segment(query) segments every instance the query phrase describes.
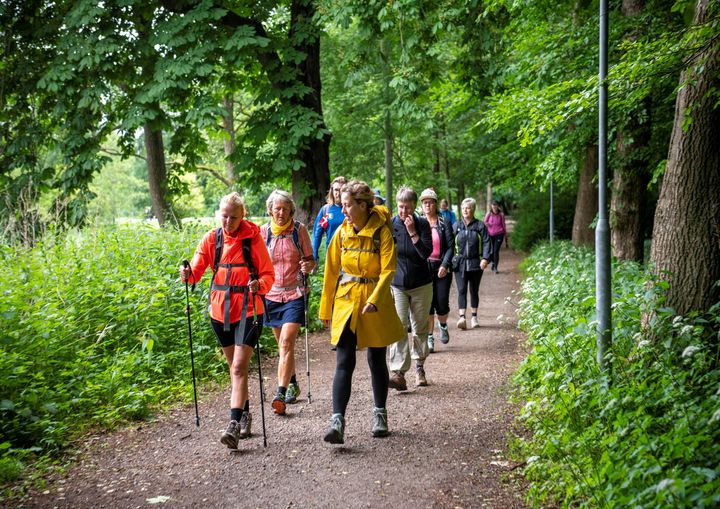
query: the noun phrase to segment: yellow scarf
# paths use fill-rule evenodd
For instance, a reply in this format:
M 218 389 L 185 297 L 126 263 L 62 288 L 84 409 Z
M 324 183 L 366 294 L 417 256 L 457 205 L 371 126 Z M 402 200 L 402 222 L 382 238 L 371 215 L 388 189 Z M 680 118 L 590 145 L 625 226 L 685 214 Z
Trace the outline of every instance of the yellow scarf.
M 294 226 L 294 221 L 291 217 L 286 225 L 278 225 L 275 221 L 271 216 L 271 223 L 270 225 L 272 234 L 275 238 L 281 235 L 286 231 Z

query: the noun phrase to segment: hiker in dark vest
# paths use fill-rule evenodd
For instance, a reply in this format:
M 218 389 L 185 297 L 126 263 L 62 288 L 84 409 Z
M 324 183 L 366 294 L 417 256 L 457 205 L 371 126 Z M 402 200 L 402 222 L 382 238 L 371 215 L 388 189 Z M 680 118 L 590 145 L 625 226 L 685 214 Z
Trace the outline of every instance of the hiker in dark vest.
M 267 211 L 271 218 L 269 222 L 261 226 L 261 235 L 265 242 L 275 271 L 275 282 L 265 297 L 265 324 L 271 327 L 278 344 L 279 355 L 278 366 L 278 389 L 272 401 L 272 408 L 277 415 L 286 415 L 286 404 L 295 403 L 300 393 L 295 370 L 295 349 L 296 339 L 305 317 L 305 294 L 310 288 L 305 285 L 306 277 L 315 267 L 310 237 L 305 225 L 294 220 L 295 204 L 290 194 L 282 190 L 273 190 L 266 202 Z
M 395 247 L 389 225 L 390 216 L 385 207 L 373 205 L 373 192 L 365 182 L 353 180 L 343 186 L 341 201 L 345 218 L 329 245 L 325 264 L 324 283 L 319 312 L 319 317 L 325 327 L 331 327 L 331 343 L 337 346 L 335 371 L 332 390 L 333 412 L 324 441 L 336 444 L 344 444 L 345 416 L 351 392 L 352 378 L 356 363 L 356 350 L 368 349 L 367 359 L 370 370 L 374 405 L 372 431 L 373 438 L 388 436 L 386 403 L 389 377 L 386 362 L 387 346 L 404 337 L 405 331 L 395 311 L 390 286 L 396 267 Z
M 326 204 L 322 206 L 315 220 L 312 236 L 313 255 L 315 260 L 319 260 L 319 249 L 322 242 L 323 235 L 326 235 L 326 247 L 329 246 L 331 240 L 336 230 L 342 223 L 344 219 L 340 202 L 341 188 L 346 182 L 345 177 L 339 176 L 334 179 L 328 192 L 326 200 Z
M 231 385 L 230 410 L 230 422 L 219 440 L 230 449 L 236 449 L 238 440 L 246 438 L 251 434 L 252 417 L 249 410 L 248 389 L 248 366 L 262 329 L 263 305 L 261 296 L 270 291 L 275 279 L 274 270 L 258 226 L 245 219 L 245 206 L 239 194 L 234 191 L 221 199 L 218 213 L 222 226 L 206 233 L 198 245 L 189 268 L 180 267 L 180 278 L 193 284 L 200 280 L 206 269 L 211 268 L 213 272 L 210 296 L 210 312 L 211 324 L 229 366 Z
M 405 374 L 411 367 L 412 361 L 415 361 L 415 385 L 419 387 L 428 385 L 425 370 L 425 361 L 429 352 L 427 341 L 428 329 L 428 317 L 432 302 L 433 292 L 432 276 L 427 261 L 432 252 L 432 233 L 429 223 L 426 219 L 415 214 L 417 202 L 417 194 L 411 187 L 402 186 L 396 194 L 396 204 L 398 213 L 392 220 L 393 234 L 397 247 L 397 270 L 392 280 L 391 289 L 397 313 L 410 337 L 406 334 L 401 340 L 390 346 L 389 353 L 390 375 L 389 386 L 399 391 L 407 390 Z

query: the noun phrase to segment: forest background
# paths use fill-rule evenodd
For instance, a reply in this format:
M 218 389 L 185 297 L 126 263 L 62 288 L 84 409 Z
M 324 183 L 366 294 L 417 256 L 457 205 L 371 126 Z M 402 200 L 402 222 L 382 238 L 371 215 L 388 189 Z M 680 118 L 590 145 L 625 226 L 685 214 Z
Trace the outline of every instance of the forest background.
M 204 227 L 182 218 L 213 216 L 219 198 L 233 188 L 243 193 L 253 216 L 263 215 L 265 198 L 275 186 L 293 191 L 302 221 L 313 220 L 334 175 L 360 178 L 383 190 L 389 204 L 399 184 L 434 188 L 456 206 L 465 196 L 498 198 L 518 219 L 512 246 L 527 251 L 548 235 L 549 186 L 553 183 L 556 238 L 570 238 L 575 246 L 593 246 L 597 205 L 598 3 L 591 1 L 309 1 L 32 1 L 0 2 L 0 224 L 3 262 L 8 269 L 2 287 L 2 477 L 18 478 L 27 458 L 52 458 L 81 430 L 65 419 L 73 415 L 87 426 L 149 415 L 151 407 L 189 389 L 185 380 L 168 383 L 185 351 L 169 340 L 185 318 L 166 311 L 184 297 L 175 279 L 177 263 L 187 257 Z M 677 367 L 673 353 L 684 353 L 688 345 L 640 328 L 656 311 L 702 321 L 696 338 L 707 357 L 694 379 L 703 389 L 693 395 L 704 411 L 717 404 L 718 344 L 716 317 L 720 274 L 720 83 L 719 2 L 622 0 L 609 3 L 609 143 L 611 244 L 617 263 L 641 263 L 643 283 L 658 282 L 657 300 L 638 315 L 627 346 L 650 340 L 658 359 Z M 565 489 L 562 474 L 539 496 L 589 500 L 606 473 L 599 473 L 594 482 Z M 201 342 L 198 357 L 200 375 L 208 381 L 220 373 L 211 341 Z M 705 495 L 718 483 L 717 469 L 688 461 L 700 480 L 687 481 Z M 718 429 L 719 413 L 692 424 L 713 432 L 691 449 L 699 452 Z M 636 475 L 657 488 L 662 464 L 660 470 Z M 142 226 L 148 207 L 163 229 Z M 117 226 L 120 217 L 137 220 L 141 226 Z M 587 428 L 573 414 L 568 430 Z M 695 459 L 695 453 L 683 448 L 678 455 Z

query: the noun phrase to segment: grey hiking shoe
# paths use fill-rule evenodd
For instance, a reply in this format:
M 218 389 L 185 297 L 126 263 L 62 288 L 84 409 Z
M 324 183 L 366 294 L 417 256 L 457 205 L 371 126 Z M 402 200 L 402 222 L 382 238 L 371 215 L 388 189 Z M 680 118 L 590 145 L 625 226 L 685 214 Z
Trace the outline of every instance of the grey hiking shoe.
M 419 387 L 423 387 L 428 386 L 428 384 L 423 366 L 417 366 L 416 371 L 416 386 Z
M 427 340 L 429 353 L 434 353 L 434 338 L 432 334 L 429 334 Z
M 461 315 L 457 323 L 457 325 L 458 329 L 465 330 L 467 329 L 467 325 L 466 320 L 464 314 L 462 317 Z
M 344 426 L 345 424 L 343 415 L 339 413 L 334 413 L 336 414 L 332 414 L 329 427 L 324 437 L 324 441 L 329 443 L 336 444 L 344 444 Z
M 381 408 L 373 407 L 373 418 L 372 433 L 373 437 L 385 437 L 390 434 L 388 429 L 387 420 L 387 412 L 385 408 Z
M 446 344 L 448 343 L 450 338 L 449 336 L 449 332 L 447 324 L 446 324 L 444 328 L 441 324 L 440 327 L 441 336 L 440 339 L 441 343 Z
M 404 374 L 399 371 L 392 371 L 392 373 L 390 376 L 388 384 L 389 384 L 389 388 L 392 388 L 398 391 L 403 391 L 407 390 L 407 384 L 405 379 Z
M 300 389 L 299 384 L 290 383 L 287 389 L 285 397 L 285 403 L 288 404 L 296 403 L 297 399 L 300 395 Z
M 245 439 L 251 436 L 252 416 L 250 412 L 244 411 L 239 422 L 240 431 L 239 438 L 241 439 Z
M 237 444 L 240 437 L 240 426 L 238 422 L 234 420 L 231 420 L 228 425 L 225 431 L 222 435 L 220 440 L 222 444 L 226 445 L 230 449 L 237 449 Z

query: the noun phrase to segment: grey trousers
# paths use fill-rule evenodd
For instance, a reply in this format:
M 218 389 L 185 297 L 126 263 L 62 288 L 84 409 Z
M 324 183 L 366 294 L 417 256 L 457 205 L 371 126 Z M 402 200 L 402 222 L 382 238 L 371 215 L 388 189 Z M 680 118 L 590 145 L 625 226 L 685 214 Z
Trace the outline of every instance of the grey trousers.
M 428 354 L 427 336 L 429 332 L 428 316 L 432 301 L 433 287 L 432 282 L 428 284 L 411 290 L 403 290 L 395 287 L 391 287 L 395 303 L 396 310 L 406 330 L 410 327 L 411 344 L 407 337 L 389 346 L 389 355 L 390 359 L 389 366 L 391 371 L 399 371 L 403 374 L 408 371 L 411 365 L 411 359 L 416 361 L 417 365 L 422 365 Z

